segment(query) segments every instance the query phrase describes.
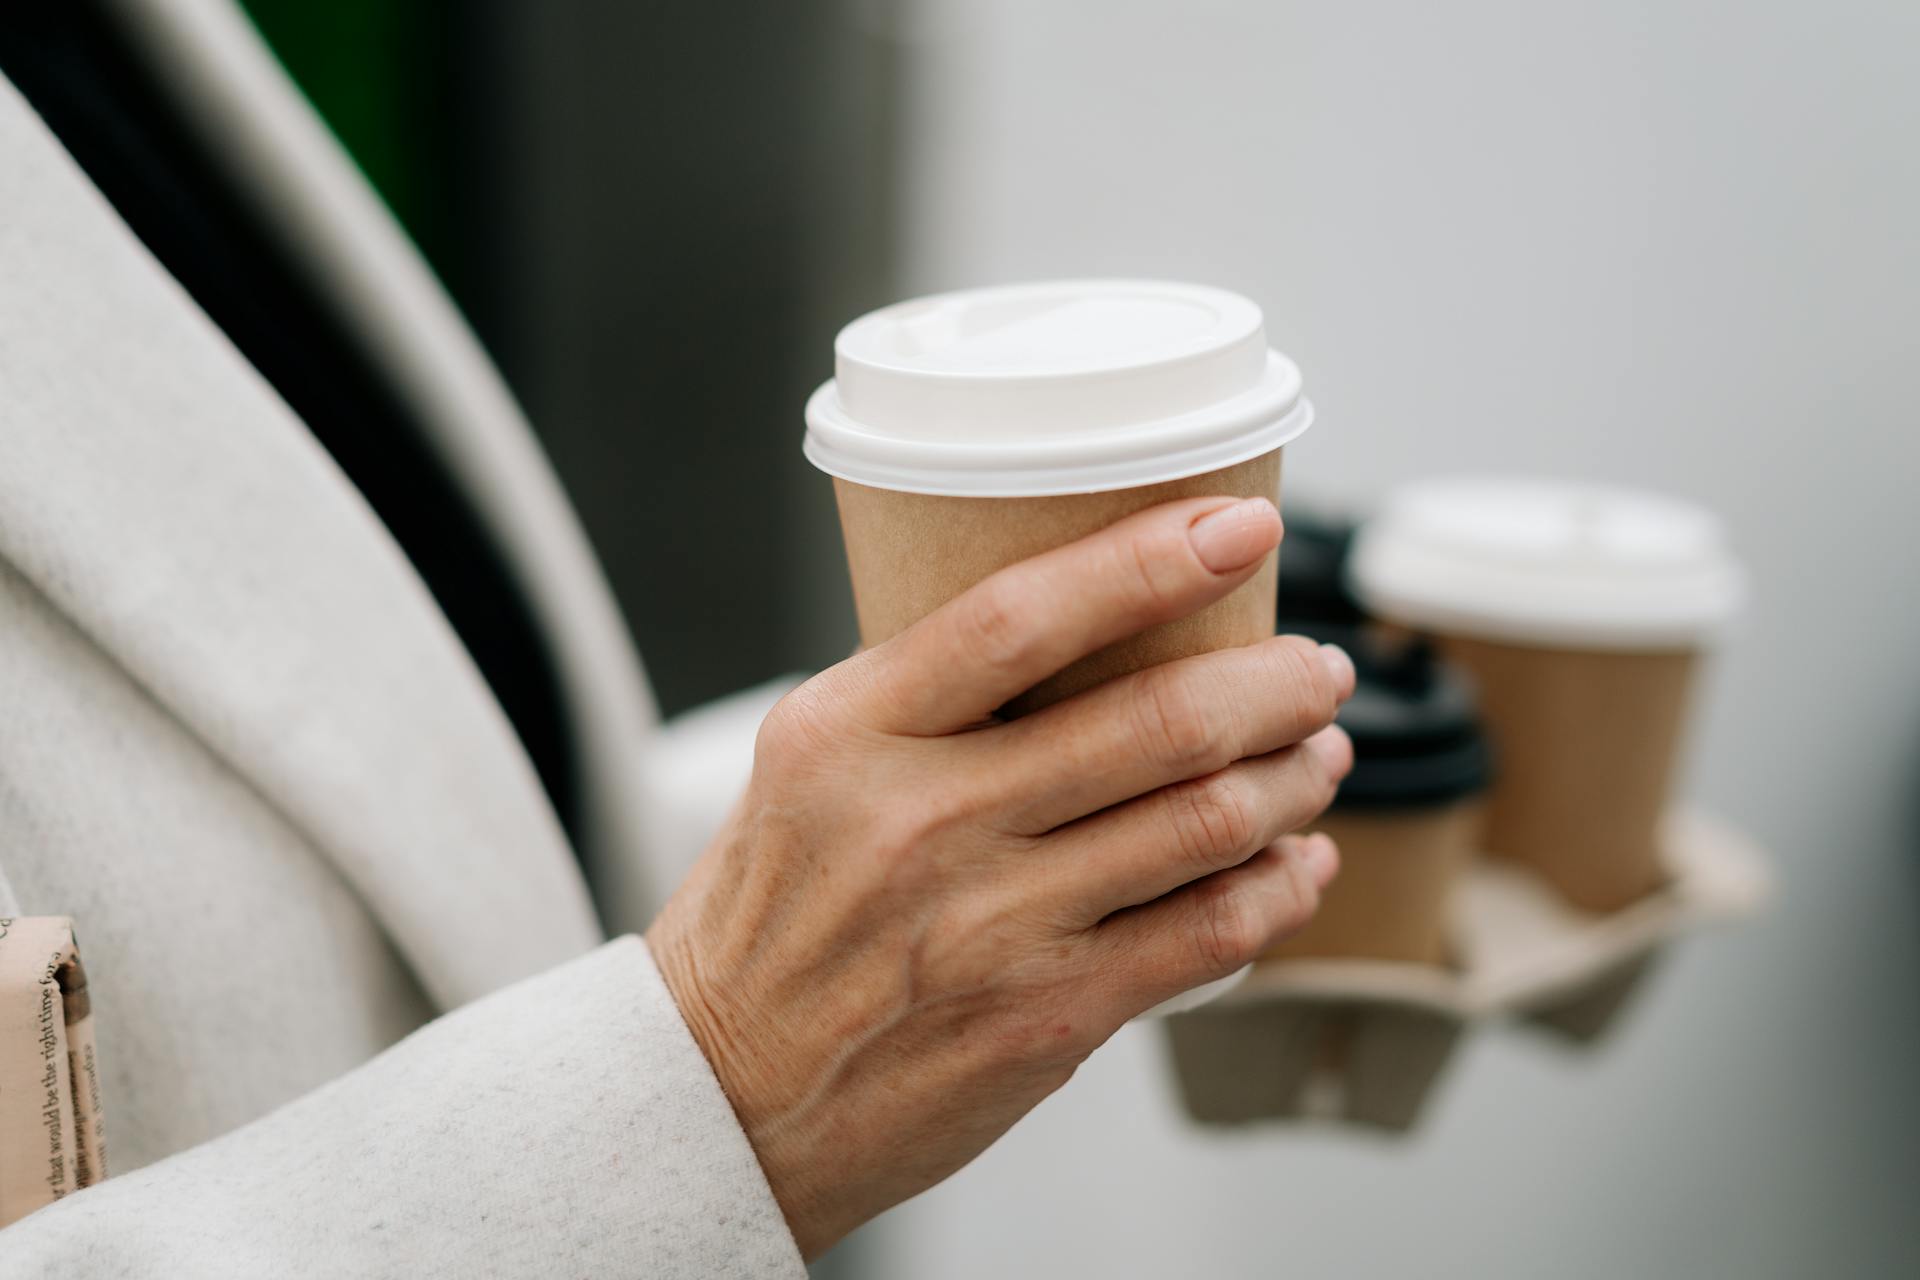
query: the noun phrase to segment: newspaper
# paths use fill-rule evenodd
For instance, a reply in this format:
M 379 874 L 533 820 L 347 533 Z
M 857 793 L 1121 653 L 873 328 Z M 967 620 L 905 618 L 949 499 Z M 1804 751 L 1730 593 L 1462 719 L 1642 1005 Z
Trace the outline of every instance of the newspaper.
M 90 996 L 71 920 L 63 917 L 0 917 L 0 1227 L 106 1176 L 104 1125 Z

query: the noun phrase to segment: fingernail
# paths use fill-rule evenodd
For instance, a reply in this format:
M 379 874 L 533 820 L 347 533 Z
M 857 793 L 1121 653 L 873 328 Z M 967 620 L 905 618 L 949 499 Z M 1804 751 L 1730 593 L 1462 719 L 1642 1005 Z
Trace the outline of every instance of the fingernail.
M 1330 836 L 1323 833 L 1314 833 L 1307 838 L 1301 854 L 1311 877 L 1317 886 L 1323 887 L 1336 877 L 1340 868 L 1340 857 L 1337 846 Z
M 1195 552 L 1208 569 L 1217 574 L 1238 570 L 1259 559 L 1278 544 L 1280 529 L 1278 511 L 1271 502 L 1262 497 L 1243 500 L 1202 517 L 1190 526 L 1189 534 Z
M 1336 644 L 1325 643 L 1320 646 L 1321 658 L 1343 701 L 1352 696 L 1357 678 L 1355 666 L 1346 651 Z

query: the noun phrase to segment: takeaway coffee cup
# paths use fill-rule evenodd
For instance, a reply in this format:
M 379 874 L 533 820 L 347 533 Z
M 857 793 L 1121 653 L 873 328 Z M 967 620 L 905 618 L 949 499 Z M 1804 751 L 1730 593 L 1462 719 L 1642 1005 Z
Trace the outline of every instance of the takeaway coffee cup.
M 1449 479 L 1402 489 L 1360 531 L 1348 568 L 1358 595 L 1375 616 L 1433 634 L 1444 654 L 1472 674 L 1500 768 L 1488 799 L 1485 851 L 1532 867 L 1579 908 L 1613 911 L 1660 887 L 1664 877 L 1657 837 L 1699 659 L 1740 606 L 1744 580 L 1711 513 L 1691 505 L 1631 490 L 1514 479 Z
M 1160 281 L 1066 281 L 970 290 L 896 304 L 858 319 L 841 331 L 835 345 L 835 375 L 807 403 L 805 455 L 834 480 L 863 644 L 880 643 L 999 568 L 1094 531 L 1148 505 L 1195 494 L 1278 497 L 1281 447 L 1307 429 L 1313 416 L 1295 364 L 1267 346 L 1260 309 L 1244 297 L 1216 289 Z M 1199 614 L 1151 629 L 1082 660 L 1007 706 L 1008 715 L 1028 711 L 1118 675 L 1185 655 L 1254 641 L 1273 633 L 1275 576 L 1272 557 L 1255 577 Z
M 1321 623 L 1308 629 L 1318 639 L 1343 645 L 1356 660 L 1357 688 L 1337 719 L 1353 741 L 1354 763 L 1331 808 L 1314 827 L 1334 837 L 1342 854 L 1342 873 L 1324 892 L 1315 918 L 1266 954 L 1274 958 L 1366 958 L 1441 966 L 1451 961 L 1448 925 L 1452 892 L 1474 857 L 1480 833 L 1482 798 L 1490 776 L 1489 754 L 1469 686 L 1421 640 L 1385 642 L 1350 629 Z

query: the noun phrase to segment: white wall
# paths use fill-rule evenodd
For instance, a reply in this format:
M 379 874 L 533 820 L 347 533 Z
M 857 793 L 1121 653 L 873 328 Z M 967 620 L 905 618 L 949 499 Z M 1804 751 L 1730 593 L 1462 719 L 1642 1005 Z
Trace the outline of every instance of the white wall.
M 1702 498 L 1722 510 L 1758 578 L 1753 624 L 1717 669 L 1696 743 L 1693 791 L 1758 834 L 1776 854 L 1784 893 L 1770 918 L 1673 956 L 1611 1044 L 1585 1058 L 1518 1030 L 1484 1035 L 1457 1060 L 1426 1130 L 1407 1143 L 1281 1130 L 1224 1138 L 1189 1130 L 1175 1110 L 1157 1040 L 1131 1029 L 974 1167 L 869 1230 L 864 1256 L 884 1276 L 1760 1276 L 1920 1274 L 1913 1213 L 1920 1200 L 1920 523 L 1912 497 L 1920 459 L 1920 7 L 1909 3 L 1263 3 L 1258 0 L 926 0 L 909 66 L 907 289 L 1084 273 L 1188 277 L 1246 291 L 1266 307 L 1272 338 L 1304 367 L 1321 423 L 1288 457 L 1291 491 L 1363 500 L 1391 482 L 1448 468 L 1502 467 L 1636 482 Z

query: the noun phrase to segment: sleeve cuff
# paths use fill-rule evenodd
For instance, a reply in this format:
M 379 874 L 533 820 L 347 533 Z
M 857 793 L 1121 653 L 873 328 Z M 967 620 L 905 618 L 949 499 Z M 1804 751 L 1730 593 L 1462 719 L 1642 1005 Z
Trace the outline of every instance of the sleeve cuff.
M 686 1027 L 642 939 L 628 936 L 448 1014 L 355 1071 L 232 1134 L 61 1201 L 8 1230 L 5 1253 L 44 1260 L 48 1274 L 506 1275 L 805 1276 L 804 1266 L 762 1170 L 712 1070 Z

